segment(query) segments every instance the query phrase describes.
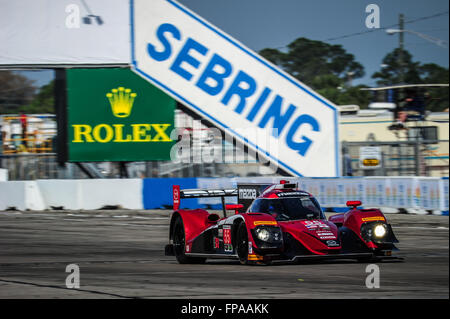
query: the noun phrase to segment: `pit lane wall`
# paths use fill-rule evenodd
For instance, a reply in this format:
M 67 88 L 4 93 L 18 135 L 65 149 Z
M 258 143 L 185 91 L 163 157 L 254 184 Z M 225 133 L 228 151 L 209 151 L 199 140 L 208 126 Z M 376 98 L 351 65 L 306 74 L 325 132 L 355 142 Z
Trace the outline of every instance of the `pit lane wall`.
M 170 178 L 59 180 L 13 181 L 0 181 L 0 210 L 14 208 L 20 210 L 44 210 L 48 209 L 91 210 L 113 207 L 138 210 L 143 209 L 170 209 L 172 205 L 172 185 L 177 184 L 184 188 L 229 188 L 236 187 L 237 183 L 278 183 L 281 177 L 249 177 L 247 178 Z M 449 182 L 448 177 L 441 178 L 429 177 L 341 177 L 339 178 L 283 178 L 293 182 L 299 182 L 299 187 L 315 195 L 323 208 L 327 208 L 337 212 L 347 211 L 345 204 L 347 200 L 361 200 L 364 207 L 380 207 L 386 213 L 404 212 L 418 214 L 426 214 L 430 212 L 440 215 L 448 215 L 449 209 Z M 195 208 L 199 207 L 217 209 L 221 207 L 219 198 L 202 198 L 200 199 L 185 199 L 181 201 L 181 208 Z M 227 199 L 231 204 L 234 199 Z

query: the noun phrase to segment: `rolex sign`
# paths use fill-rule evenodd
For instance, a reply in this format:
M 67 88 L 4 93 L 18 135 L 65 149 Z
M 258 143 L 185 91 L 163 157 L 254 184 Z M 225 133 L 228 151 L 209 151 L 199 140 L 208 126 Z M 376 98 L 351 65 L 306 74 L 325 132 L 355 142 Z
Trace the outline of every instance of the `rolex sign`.
M 68 129 L 69 161 L 75 162 L 104 161 L 128 161 L 169 160 L 171 148 L 175 142 L 171 138 L 171 133 L 174 128 L 174 117 L 175 101 L 170 97 L 128 69 L 68 69 L 67 74 L 68 100 Z

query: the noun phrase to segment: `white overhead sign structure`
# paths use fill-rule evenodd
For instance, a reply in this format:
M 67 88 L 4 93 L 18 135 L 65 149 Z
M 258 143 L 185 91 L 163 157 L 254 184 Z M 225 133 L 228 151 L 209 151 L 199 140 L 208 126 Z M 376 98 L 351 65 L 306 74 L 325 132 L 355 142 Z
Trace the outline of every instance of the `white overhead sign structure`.
M 0 0 L 0 67 L 28 66 L 33 67 L 45 66 L 52 67 L 59 65 L 103 65 L 107 64 L 120 65 L 129 65 L 130 59 L 129 0 L 97 0 L 93 1 L 55 0 L 21 0 L 17 1 L 5 0 Z
M 330 177 L 339 175 L 338 124 L 338 112 L 336 106 L 237 41 L 180 4 L 171 0 L 131 0 L 131 27 L 132 63 L 135 71 L 188 107 L 272 161 L 291 174 L 299 176 L 326 176 Z M 259 143 L 261 135 L 265 137 L 270 143 Z M 269 148 L 265 145 L 277 145 L 279 149 Z M 256 134 L 248 133 L 253 128 Z

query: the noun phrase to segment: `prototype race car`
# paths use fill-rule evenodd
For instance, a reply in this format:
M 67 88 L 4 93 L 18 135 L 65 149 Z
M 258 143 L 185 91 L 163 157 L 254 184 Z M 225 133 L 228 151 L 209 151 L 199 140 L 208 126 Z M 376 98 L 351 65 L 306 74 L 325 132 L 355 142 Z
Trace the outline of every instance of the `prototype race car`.
M 379 209 L 357 209 L 361 205 L 361 201 L 348 201 L 347 206 L 351 207 L 348 212 L 334 215 L 327 220 L 317 200 L 309 193 L 298 189 L 297 185 L 282 180 L 279 184 L 268 185 L 258 184 L 238 185 L 238 189 L 217 189 L 213 190 L 197 189 L 181 190 L 177 184 L 173 186 L 174 211 L 170 222 L 169 243 L 165 248 L 165 254 L 175 256 L 179 263 L 203 263 L 208 258 L 222 258 L 237 259 L 243 264 L 258 263 L 269 264 L 274 261 L 297 261 L 307 259 L 333 259 L 342 258 L 366 261 L 394 258 L 391 253 L 397 249 L 394 244 L 398 242 L 390 225 Z M 179 209 L 181 198 L 200 198 L 203 197 L 221 197 L 223 215 L 222 219 L 218 214 L 209 212 L 203 209 Z M 225 204 L 225 197 L 238 197 L 238 204 Z M 227 216 L 227 210 L 233 210 L 234 214 Z

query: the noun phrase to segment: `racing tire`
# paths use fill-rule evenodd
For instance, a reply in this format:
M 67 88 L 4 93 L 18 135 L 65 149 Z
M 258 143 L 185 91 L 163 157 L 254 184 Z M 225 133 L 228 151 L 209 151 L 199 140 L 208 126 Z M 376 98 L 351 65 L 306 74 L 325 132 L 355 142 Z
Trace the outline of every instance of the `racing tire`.
M 201 264 L 205 262 L 207 258 L 195 257 L 190 257 L 185 255 L 185 236 L 184 225 L 182 220 L 179 216 L 175 221 L 172 234 L 173 244 L 174 250 L 174 254 L 177 260 L 181 264 Z
M 242 265 L 246 265 L 249 264 L 248 257 L 248 235 L 246 226 L 244 222 L 242 222 L 237 226 L 236 241 L 237 245 L 236 249 L 239 260 Z

